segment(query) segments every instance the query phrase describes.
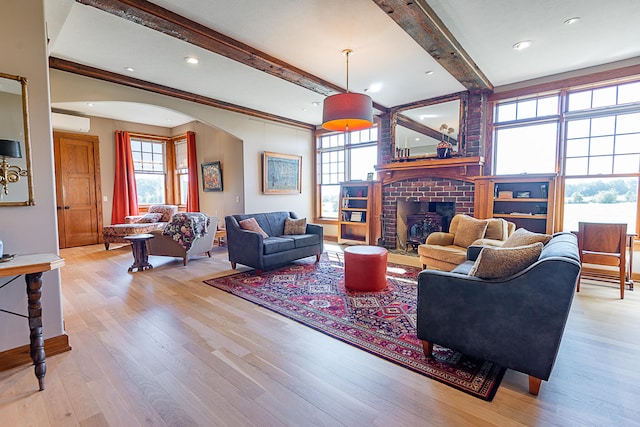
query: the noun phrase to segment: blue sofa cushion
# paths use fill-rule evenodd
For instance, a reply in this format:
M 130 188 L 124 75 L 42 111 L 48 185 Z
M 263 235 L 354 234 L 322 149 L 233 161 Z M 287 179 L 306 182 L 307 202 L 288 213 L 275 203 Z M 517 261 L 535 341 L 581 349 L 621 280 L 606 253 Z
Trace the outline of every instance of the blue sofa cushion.
M 320 243 L 320 236 L 316 234 L 303 234 L 301 235 L 286 235 L 287 238 L 293 239 L 296 248 L 317 245 Z
M 293 239 L 288 237 L 270 237 L 263 240 L 264 254 L 267 255 L 289 250 L 295 249 L 295 243 Z

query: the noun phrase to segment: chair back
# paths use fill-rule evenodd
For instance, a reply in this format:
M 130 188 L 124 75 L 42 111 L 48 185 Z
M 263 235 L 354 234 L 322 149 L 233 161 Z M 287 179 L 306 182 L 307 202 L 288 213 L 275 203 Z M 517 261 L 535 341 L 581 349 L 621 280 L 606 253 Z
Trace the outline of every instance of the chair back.
M 626 257 L 627 224 L 613 223 L 599 223 L 579 222 L 578 244 L 581 262 L 605 265 L 625 265 Z

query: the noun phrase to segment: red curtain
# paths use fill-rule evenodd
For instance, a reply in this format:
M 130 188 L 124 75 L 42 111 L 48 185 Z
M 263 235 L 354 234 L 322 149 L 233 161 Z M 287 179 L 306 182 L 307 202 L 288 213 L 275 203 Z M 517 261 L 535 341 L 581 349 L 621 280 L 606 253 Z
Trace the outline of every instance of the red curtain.
M 196 149 L 195 132 L 187 131 L 187 154 L 188 180 L 188 190 L 186 208 L 186 212 L 199 212 L 199 198 L 198 181 L 197 164 Z
M 120 131 L 115 131 L 116 147 L 116 151 L 115 172 L 111 224 L 120 224 L 124 223 L 124 217 L 128 215 L 138 215 L 139 211 L 138 208 L 136 182 L 131 149 L 130 137 L 128 132 Z

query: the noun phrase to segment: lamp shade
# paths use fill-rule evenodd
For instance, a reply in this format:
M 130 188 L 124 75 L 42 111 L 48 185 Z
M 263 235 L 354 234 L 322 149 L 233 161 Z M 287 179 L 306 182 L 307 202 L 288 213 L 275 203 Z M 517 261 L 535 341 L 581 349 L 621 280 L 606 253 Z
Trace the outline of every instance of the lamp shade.
M 347 93 L 333 95 L 325 98 L 323 106 L 323 121 L 322 128 L 334 131 L 344 131 L 348 130 L 352 131 L 365 129 L 373 126 L 373 110 L 371 98 L 367 95 L 347 92 Z
M 0 139 L 0 156 L 15 158 L 20 158 L 22 157 L 21 153 L 20 142 L 16 140 Z

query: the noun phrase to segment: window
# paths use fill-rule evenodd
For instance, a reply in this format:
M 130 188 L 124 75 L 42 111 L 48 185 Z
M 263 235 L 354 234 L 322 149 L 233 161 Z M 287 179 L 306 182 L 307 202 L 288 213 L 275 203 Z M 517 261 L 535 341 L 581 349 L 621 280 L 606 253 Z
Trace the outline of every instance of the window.
M 166 184 L 165 180 L 166 170 L 165 141 L 160 141 L 140 138 L 131 136 L 131 147 L 135 173 L 138 201 L 139 205 L 158 204 L 165 203 L 165 190 Z
M 544 97 L 502 102 L 496 105 L 494 128 L 494 174 L 499 175 L 529 173 L 554 173 L 556 168 L 557 141 L 560 117 L 559 112 L 560 95 L 553 95 Z
M 638 195 L 638 178 L 640 174 L 640 81 L 591 89 L 567 92 L 567 110 L 564 115 L 565 125 L 565 156 L 564 173 L 565 177 L 564 230 L 576 230 L 578 221 L 609 222 L 622 222 L 627 224 L 630 231 L 637 231 Z
M 494 111 L 494 174 L 555 173 L 564 178 L 564 191 L 563 230 L 577 230 L 579 221 L 626 222 L 630 230 L 637 232 L 638 200 L 638 180 L 640 176 L 640 81 L 622 83 L 560 91 L 556 94 L 548 94 L 522 99 L 504 101 L 496 103 Z M 558 152 L 562 156 L 557 160 Z
M 345 181 L 359 179 L 365 180 L 369 172 L 375 172 L 374 166 L 377 164 L 378 128 L 375 126 L 368 129 L 344 133 L 334 133 L 321 135 L 317 139 L 317 149 L 316 153 L 317 165 L 317 184 L 319 205 L 317 210 L 321 218 L 338 219 L 339 183 Z
M 134 165 L 139 205 L 162 204 L 166 203 L 185 206 L 187 201 L 189 176 L 188 169 L 187 146 L 186 134 L 173 138 L 155 137 L 149 137 L 131 134 L 131 146 Z
M 174 144 L 177 182 L 178 181 L 176 199 L 180 205 L 186 205 L 187 201 L 189 176 L 188 171 L 187 144 L 185 138 L 174 140 Z

